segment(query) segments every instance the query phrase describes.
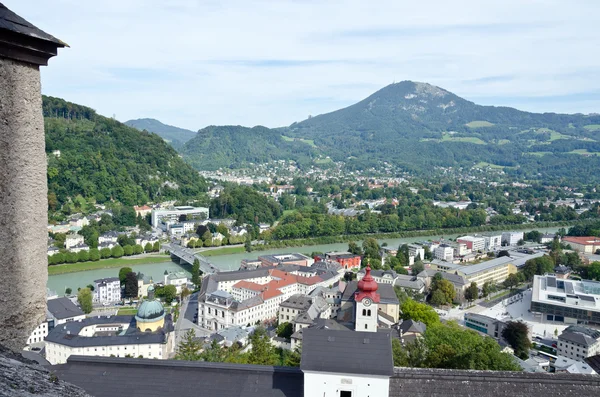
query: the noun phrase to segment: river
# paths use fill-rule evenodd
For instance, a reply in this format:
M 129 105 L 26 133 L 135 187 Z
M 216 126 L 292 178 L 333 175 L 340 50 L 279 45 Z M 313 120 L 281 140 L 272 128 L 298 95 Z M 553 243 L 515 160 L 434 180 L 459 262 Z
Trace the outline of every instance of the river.
M 291 247 L 246 253 L 223 255 L 207 258 L 221 270 L 237 270 L 242 260 L 256 258 L 260 255 L 296 252 L 307 254 L 314 252 L 347 251 L 348 243 L 335 243 L 301 247 Z M 47 286 L 51 290 L 61 295 L 66 288 L 70 287 L 74 292 L 79 287 L 84 287 L 97 279 L 118 276 L 119 268 L 110 268 L 55 275 L 49 276 Z M 164 270 L 175 271 L 183 271 L 189 273 L 190 268 L 172 262 L 132 265 L 132 270 L 152 277 L 156 281 L 163 280 Z M 397 247 L 405 243 L 438 239 L 440 235 L 427 236 L 377 240 L 381 244 L 386 243 L 391 247 Z M 535 230 L 545 233 L 555 233 L 560 227 L 551 227 L 549 228 L 536 228 Z M 443 234 L 444 238 L 454 238 L 466 234 Z M 523 229 L 524 232 L 535 229 Z

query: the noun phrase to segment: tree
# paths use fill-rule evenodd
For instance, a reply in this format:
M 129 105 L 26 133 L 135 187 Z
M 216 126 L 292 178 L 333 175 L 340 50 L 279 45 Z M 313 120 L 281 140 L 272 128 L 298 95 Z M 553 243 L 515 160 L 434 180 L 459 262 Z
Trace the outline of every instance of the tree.
M 393 353 L 394 366 L 418 368 L 426 366 L 427 354 L 427 347 L 421 338 L 416 338 L 413 342 L 408 342 L 403 346 L 399 340 L 395 338 L 392 338 L 392 355 Z
M 84 262 L 89 261 L 89 252 L 85 250 L 82 250 L 77 253 L 77 261 L 80 262 Z
M 177 296 L 176 286 L 172 285 L 166 285 L 162 290 L 162 295 L 163 297 L 165 302 L 170 304 Z
M 465 297 L 468 301 L 472 301 L 478 299 L 479 295 L 479 290 L 476 282 L 471 282 L 470 286 L 466 289 L 465 293 Z
M 498 252 L 498 256 L 497 256 L 498 258 L 503 257 L 510 257 L 510 253 L 506 250 L 502 250 Z
M 130 245 L 125 245 L 123 248 L 124 255 L 127 256 L 131 256 L 133 253 L 133 247 Z
M 78 302 L 83 312 L 87 314 L 91 313 L 93 309 L 92 300 L 92 291 L 88 288 L 84 288 L 80 290 L 79 291 L 77 297 Z
M 432 298 L 434 293 L 437 291 L 441 291 L 444 295 L 444 302 L 449 304 L 453 302 L 455 298 L 456 294 L 453 284 L 449 281 L 444 279 L 438 280 L 434 278 L 434 282 L 432 284 Z
M 363 242 L 363 251 L 365 256 L 371 259 L 380 258 L 380 247 L 376 239 L 372 238 L 366 238 Z
M 293 334 L 294 330 L 293 324 L 292 324 L 288 322 L 284 322 L 284 323 L 279 324 L 276 330 L 277 336 L 282 338 L 289 339 L 290 339 L 291 335 Z
M 247 252 L 251 252 L 252 250 L 252 242 L 250 233 L 246 233 L 246 237 L 244 247 L 245 245 L 245 251 Z
M 141 245 L 137 244 L 134 247 L 134 254 L 137 255 L 142 254 L 143 252 L 143 247 Z
M 190 295 L 191 295 L 191 291 L 186 287 L 183 287 L 181 293 L 181 299 L 182 301 Z
M 600 281 L 600 262 L 592 262 L 587 269 L 587 278 L 593 280 Z
M 183 336 L 177 348 L 175 359 L 179 360 L 183 360 L 192 361 L 200 360 L 201 356 L 200 351 L 202 347 L 201 343 L 197 340 L 195 333 L 193 329 L 188 329 Z
M 444 293 L 439 289 L 437 289 L 432 292 L 430 303 L 434 305 L 439 306 L 443 305 L 447 303 L 447 299 Z
M 527 359 L 529 350 L 531 346 L 531 342 L 528 335 L 528 328 L 527 324 L 521 321 L 508 321 L 502 332 L 502 337 L 508 342 L 515 352 L 515 355 L 522 359 Z
M 149 242 L 147 243 L 146 243 L 144 247 L 144 251 L 147 253 L 152 252 L 153 248 L 153 245 Z
M 301 344 L 298 344 L 293 351 L 287 354 L 284 359 L 283 365 L 285 366 L 294 367 L 298 367 L 300 366 L 301 358 Z
M 192 280 L 191 278 L 192 283 L 196 285 L 197 286 L 201 283 L 200 272 L 200 265 L 199 261 L 196 257 L 193 263 L 192 270 L 191 275 L 192 273 Z
M 89 285 L 85 286 L 93 292 L 95 289 L 94 285 L 92 284 L 87 284 Z
M 124 254 L 124 248 L 119 245 L 115 245 L 111 250 L 111 256 L 114 258 L 119 258 L 123 256 Z
M 68 286 L 65 290 L 65 295 L 71 295 L 72 291 L 73 290 L 69 287 Z
M 131 273 L 132 271 L 133 270 L 129 267 L 124 267 L 119 270 L 119 272 L 118 276 L 121 284 L 122 286 L 125 282 L 127 274 Z
M 96 248 L 92 248 L 89 252 L 89 260 L 92 261 L 99 261 L 100 259 L 100 253 L 98 249 Z
M 265 365 L 276 365 L 278 362 L 278 358 L 274 348 L 270 343 L 270 339 L 265 329 L 258 326 L 250 337 L 250 342 L 252 346 L 248 355 L 248 361 L 250 364 Z
M 495 285 L 492 282 L 488 281 L 486 281 L 483 286 L 482 289 L 482 293 L 483 297 L 487 297 L 488 295 L 496 291 Z
M 160 250 L 160 243 L 161 242 L 157 241 L 153 244 L 153 252 L 159 252 Z
M 402 304 L 401 308 L 402 314 L 402 318 L 405 320 L 411 319 L 415 321 L 420 321 L 424 323 L 429 327 L 430 325 L 435 324 L 439 322 L 439 316 L 432 307 L 428 305 L 423 303 L 419 303 L 409 298 Z
M 513 273 L 514 274 L 511 274 L 504 280 L 503 285 L 504 287 L 509 289 L 511 290 L 519 284 L 518 276 L 517 275 Z
M 132 272 L 130 272 L 126 274 L 126 275 L 124 283 L 125 285 L 125 297 L 130 298 L 136 298 L 138 295 L 138 282 L 136 273 Z
M 348 245 L 348 252 L 349 252 L 355 255 L 362 255 L 362 250 L 360 246 L 353 241 L 350 241 Z
M 112 252 L 110 248 L 105 247 L 100 250 L 100 257 L 103 259 L 110 258 L 112 254 Z
M 415 276 L 422 272 L 424 269 L 424 265 L 422 262 L 418 261 L 414 263 L 411 268 L 412 274 L 413 275 Z

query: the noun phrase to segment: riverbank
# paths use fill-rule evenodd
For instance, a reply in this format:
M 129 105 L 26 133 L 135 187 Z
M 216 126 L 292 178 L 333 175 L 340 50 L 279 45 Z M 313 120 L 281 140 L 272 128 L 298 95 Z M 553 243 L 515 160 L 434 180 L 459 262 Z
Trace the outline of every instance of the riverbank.
M 579 224 L 585 224 L 585 221 L 573 222 L 564 221 L 566 222 L 543 222 L 515 225 L 499 225 L 493 226 L 489 225 L 483 226 L 446 229 L 420 230 L 392 233 L 329 236 L 305 239 L 285 240 L 272 241 L 266 244 L 252 245 L 252 251 L 262 251 L 281 248 L 294 247 L 308 247 L 316 245 L 328 244 L 345 243 L 352 241 L 359 241 L 367 238 L 384 239 L 392 239 L 431 236 L 444 236 L 465 233 L 477 233 L 512 230 L 534 230 L 538 228 L 561 227 L 567 228 Z M 245 247 L 241 246 L 234 247 L 225 247 L 203 251 L 198 251 L 199 254 L 208 257 L 223 255 L 236 254 L 245 252 Z
M 154 255 L 152 256 L 145 256 L 141 258 L 128 257 L 104 259 L 94 262 L 89 261 L 69 264 L 54 265 L 48 267 L 48 275 L 55 275 L 78 272 L 85 271 L 129 266 L 153 263 L 161 263 L 170 262 L 170 257 L 167 255 Z

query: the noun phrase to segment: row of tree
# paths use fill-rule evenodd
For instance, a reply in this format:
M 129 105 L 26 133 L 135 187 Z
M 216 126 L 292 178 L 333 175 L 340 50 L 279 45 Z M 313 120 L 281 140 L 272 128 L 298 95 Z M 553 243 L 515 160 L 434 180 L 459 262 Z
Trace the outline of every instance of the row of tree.
M 117 245 L 111 249 L 106 247 L 101 249 L 95 248 L 88 249 L 90 251 L 83 250 L 76 253 L 67 251 L 58 253 L 48 256 L 48 265 L 54 265 L 66 263 L 72 263 L 92 261 L 99 261 L 100 259 L 115 258 L 119 258 L 123 256 L 127 256 L 138 255 L 143 253 L 156 252 L 160 251 L 160 244 L 157 240 L 154 244 L 148 243 L 143 247 L 140 245 L 127 245 L 123 246 Z

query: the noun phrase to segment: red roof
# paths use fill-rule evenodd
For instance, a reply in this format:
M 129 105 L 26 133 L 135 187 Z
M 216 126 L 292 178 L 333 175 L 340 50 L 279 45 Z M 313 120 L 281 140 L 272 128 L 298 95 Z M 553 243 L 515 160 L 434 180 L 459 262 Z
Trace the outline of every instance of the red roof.
M 374 302 L 379 303 L 380 299 L 380 295 L 376 292 L 378 288 L 378 285 L 374 278 L 371 275 L 371 269 L 369 265 L 367 265 L 365 276 L 358 282 L 358 289 L 355 296 L 355 301 L 362 301 L 365 297 L 369 297 Z
M 567 236 L 562 238 L 562 240 L 566 242 L 570 242 L 582 245 L 600 245 L 600 238 L 592 236 L 587 236 L 577 237 L 571 236 Z
M 283 294 L 280 290 L 276 289 L 273 289 L 269 288 L 262 293 L 262 297 L 264 301 L 268 300 L 281 295 Z
M 137 211 L 142 211 L 151 210 L 150 206 L 144 205 L 140 207 L 136 206 L 134 206 L 134 210 Z
M 267 286 L 263 285 L 243 280 L 235 284 L 233 287 L 238 288 L 246 289 L 259 292 L 263 291 L 266 287 Z

